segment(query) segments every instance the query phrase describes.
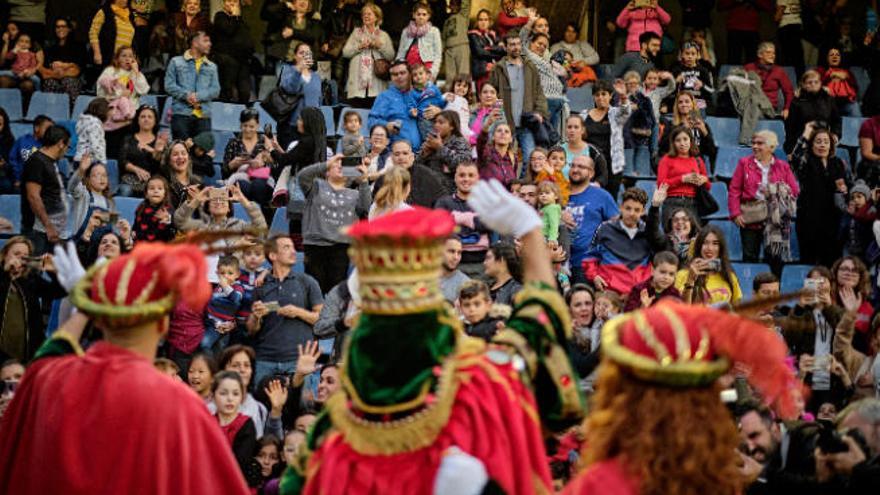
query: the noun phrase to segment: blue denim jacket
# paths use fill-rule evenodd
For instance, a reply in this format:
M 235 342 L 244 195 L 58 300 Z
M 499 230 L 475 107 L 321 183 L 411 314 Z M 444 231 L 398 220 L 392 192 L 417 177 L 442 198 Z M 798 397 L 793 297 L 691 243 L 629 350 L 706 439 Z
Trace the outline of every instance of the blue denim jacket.
M 202 111 L 204 118 L 210 118 L 210 102 L 219 96 L 220 90 L 217 65 L 206 58 L 200 69 L 196 74 L 195 60 L 188 50 L 181 56 L 174 57 L 169 61 L 165 76 L 165 89 L 167 94 L 173 98 L 172 107 L 173 114 L 191 116 L 193 109 L 187 101 L 188 94 L 193 92 L 197 93 L 198 101 L 202 103 Z

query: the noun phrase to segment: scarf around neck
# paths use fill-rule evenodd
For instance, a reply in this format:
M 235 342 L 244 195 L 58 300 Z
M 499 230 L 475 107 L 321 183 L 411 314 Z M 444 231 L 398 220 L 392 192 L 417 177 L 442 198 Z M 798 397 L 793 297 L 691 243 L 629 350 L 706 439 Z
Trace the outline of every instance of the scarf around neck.
M 419 27 L 414 23 L 416 22 L 411 20 L 407 28 L 407 33 L 410 38 L 414 39 L 418 39 L 422 37 L 431 29 L 432 25 L 430 21 L 421 27 Z

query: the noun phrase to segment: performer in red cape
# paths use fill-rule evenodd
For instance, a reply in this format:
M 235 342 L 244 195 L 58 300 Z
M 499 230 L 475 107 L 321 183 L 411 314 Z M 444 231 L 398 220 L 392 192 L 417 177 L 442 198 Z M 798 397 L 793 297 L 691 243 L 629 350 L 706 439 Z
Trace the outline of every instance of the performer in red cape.
M 555 430 L 578 422 L 584 410 L 565 346 L 571 326 L 565 305 L 557 290 L 538 214 L 495 182 L 476 185 L 469 202 L 485 226 L 521 239 L 525 286 L 516 301 L 512 317 L 491 344 L 467 336 L 438 287 L 445 240 L 454 232 L 454 222 L 449 212 L 414 208 L 354 225 L 348 232 L 353 242 L 351 254 L 358 273 L 361 314 L 345 348 L 339 372 L 342 388 L 326 402 L 327 413 L 318 420 L 308 442 L 314 453 L 285 475 L 281 493 L 334 494 L 475 494 L 479 493 L 540 494 L 553 492 L 542 435 L 542 425 Z
M 749 380 L 782 417 L 792 417 L 796 410 L 794 402 L 795 377 L 785 361 L 787 351 L 784 342 L 763 324 L 732 314 L 708 308 L 669 302 L 662 302 L 648 309 L 623 315 L 609 322 L 603 327 L 601 339 L 602 360 L 586 426 L 584 460 L 586 467 L 566 488 L 565 493 L 571 495 L 705 495 L 734 495 L 744 492 L 744 481 L 739 472 L 738 434 L 733 420 L 720 398 L 721 388 L 715 381 L 730 368 L 732 362 L 743 363 L 752 370 Z
M 202 402 L 188 387 L 157 371 L 152 364 L 159 341 L 168 328 L 168 314 L 179 299 L 195 308 L 203 308 L 210 296 L 203 253 L 194 246 L 139 245 L 132 253 L 93 268 L 84 276 L 72 243 L 66 251 L 57 246 L 55 258 L 61 284 L 71 291 L 71 301 L 103 331 L 104 339 L 83 353 L 76 334 L 60 328 L 42 347 L 24 377 L 0 425 L 0 494 L 109 494 L 140 493 L 156 495 L 199 494 L 245 494 L 249 492 L 226 439 Z

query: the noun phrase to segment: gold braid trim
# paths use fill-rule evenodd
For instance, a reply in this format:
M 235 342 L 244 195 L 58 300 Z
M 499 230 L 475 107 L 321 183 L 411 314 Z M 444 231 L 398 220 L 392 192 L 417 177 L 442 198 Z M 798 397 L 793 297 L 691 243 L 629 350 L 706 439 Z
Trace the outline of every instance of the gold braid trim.
M 65 330 L 57 330 L 52 334 L 52 339 L 57 340 L 61 340 L 67 342 L 72 348 L 72 349 L 77 356 L 83 356 L 84 352 L 77 339 L 73 337 L 70 333 Z
M 603 357 L 609 359 L 625 368 L 638 378 L 645 381 L 676 387 L 680 386 L 685 387 L 704 386 L 712 383 L 729 369 L 730 363 L 727 358 L 721 357 L 713 361 L 692 360 L 688 361 L 673 361 L 668 355 L 666 360 L 658 360 L 633 352 L 622 345 L 619 340 L 621 328 L 633 317 L 627 314 L 612 319 L 603 326 L 601 340 L 602 344 L 601 348 Z M 704 332 L 695 360 L 705 354 L 704 341 L 708 343 L 708 336 Z M 636 328 L 644 339 L 644 330 L 648 330 L 653 338 L 653 329 L 647 327 L 641 330 Z
M 465 358 L 481 352 L 484 346 L 478 339 L 456 337 L 456 344 L 454 352 L 444 360 L 437 383 L 434 402 L 429 404 L 423 397 L 424 408 L 401 419 L 390 421 L 373 421 L 364 419 L 356 415 L 347 403 L 352 391 L 343 380 L 343 392 L 337 393 L 328 398 L 326 406 L 334 427 L 343 435 L 347 443 L 357 452 L 363 455 L 391 455 L 406 452 L 411 452 L 431 445 L 448 422 L 459 386 L 465 378 L 459 371 L 472 363 Z M 339 369 L 342 377 L 345 373 L 345 366 Z
M 525 284 L 524 288 L 519 292 L 515 298 L 514 307 L 514 318 L 518 315 L 520 306 L 528 300 L 533 299 L 549 307 L 558 319 L 560 323 L 561 329 L 566 339 L 570 339 L 572 331 L 572 324 L 568 309 L 562 296 L 554 289 L 536 282 L 530 282 Z M 555 333 L 552 337 L 556 338 Z
M 501 346 L 512 348 L 512 350 L 524 359 L 529 377 L 534 377 L 537 372 L 538 364 L 538 356 L 526 340 L 520 333 L 504 326 L 492 339 L 492 343 Z
M 84 276 L 71 291 L 69 297 L 74 306 L 92 318 L 98 323 L 114 327 L 129 327 L 138 324 L 159 319 L 171 311 L 175 304 L 176 296 L 173 292 L 160 299 L 146 303 L 131 305 L 116 305 L 107 295 L 104 280 L 108 263 L 91 267 Z M 89 295 L 92 284 L 97 281 L 99 296 L 105 302 L 94 302 Z

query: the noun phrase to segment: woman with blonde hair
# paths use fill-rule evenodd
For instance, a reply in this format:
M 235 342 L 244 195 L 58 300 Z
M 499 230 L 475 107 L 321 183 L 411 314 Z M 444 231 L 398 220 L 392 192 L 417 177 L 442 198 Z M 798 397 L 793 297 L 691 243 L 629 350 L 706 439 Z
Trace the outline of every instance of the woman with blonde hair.
M 411 177 L 409 171 L 402 167 L 394 166 L 384 176 L 384 180 L 382 185 L 375 194 L 374 201 L 369 213 L 370 220 L 386 214 L 412 208 L 406 202 L 411 190 Z
M 681 92 L 676 95 L 672 110 L 672 125 L 667 124 L 664 128 L 658 142 L 658 150 L 660 155 L 668 154 L 670 147 L 669 134 L 673 128 L 683 125 L 689 129 L 693 141 L 700 149 L 702 156 L 708 156 L 712 164 L 717 154 L 717 146 L 714 140 L 711 130 L 704 120 L 697 106 L 696 96 L 688 92 Z

